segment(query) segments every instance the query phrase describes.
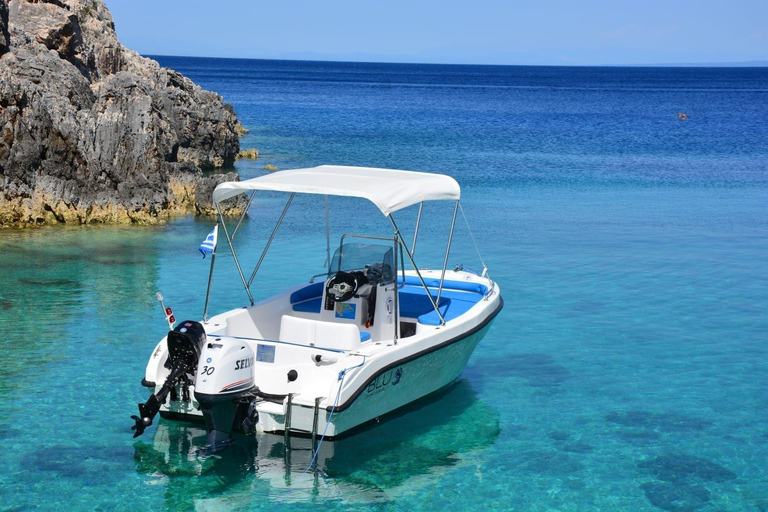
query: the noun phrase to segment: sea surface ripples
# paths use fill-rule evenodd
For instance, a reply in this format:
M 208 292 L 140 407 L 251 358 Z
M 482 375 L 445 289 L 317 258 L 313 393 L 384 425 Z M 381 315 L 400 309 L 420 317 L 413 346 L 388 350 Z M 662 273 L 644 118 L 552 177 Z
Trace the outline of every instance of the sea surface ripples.
M 304 473 L 312 454 L 307 440 L 294 440 L 288 448 L 280 435 L 243 439 L 224 458 L 199 456 L 205 433 L 197 426 L 161 421 L 136 441 L 130 435 L 131 414 L 148 393 L 139 385 L 148 356 L 166 329 L 154 292 L 160 289 L 179 319 L 201 317 L 208 267 L 196 249 L 213 224 L 210 219 L 181 218 L 159 227 L 60 227 L 0 232 L 0 324 L 4 327 L 0 377 L 0 443 L 6 468 L 0 473 L 0 510 L 335 510 L 503 510 L 768 511 L 768 105 L 765 69 L 579 68 L 390 65 L 201 59 L 162 57 L 161 64 L 174 67 L 231 102 L 250 133 L 240 140 L 243 148 L 258 147 L 260 159 L 235 164 L 244 178 L 260 175 L 266 163 L 286 168 L 330 163 L 405 168 L 452 174 L 463 186 L 463 205 L 492 277 L 500 283 L 506 305 L 455 385 L 344 440 L 323 443 L 316 472 Z M 288 216 L 257 278 L 257 298 L 322 271 L 325 249 L 322 202 L 302 197 Z M 251 267 L 284 204 L 280 194 L 262 194 L 239 235 Z M 370 206 L 332 199 L 332 229 L 387 233 L 387 224 Z M 430 266 L 440 265 L 450 207 L 428 205 L 418 254 Z M 229 254 L 221 249 L 212 294 L 213 312 L 245 304 Z M 466 228 L 459 224 L 450 262 L 479 268 Z M 397 217 L 401 227 L 414 224 L 415 211 Z

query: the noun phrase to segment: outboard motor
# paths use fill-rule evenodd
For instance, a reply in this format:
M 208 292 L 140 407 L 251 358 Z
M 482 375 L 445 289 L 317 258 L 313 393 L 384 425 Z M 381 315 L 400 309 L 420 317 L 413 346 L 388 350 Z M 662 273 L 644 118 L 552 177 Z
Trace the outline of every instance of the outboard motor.
M 255 404 L 257 388 L 254 382 L 254 353 L 249 344 L 240 340 L 228 339 L 208 342 L 204 345 L 195 379 L 195 398 L 199 404 L 205 420 L 208 433 L 207 449 L 211 452 L 217 452 L 232 442 L 231 437 L 232 430 L 241 428 L 247 432 L 253 430 L 258 419 Z
M 137 437 L 143 433 L 147 426 L 151 425 L 161 406 L 166 400 L 168 393 L 175 393 L 175 387 L 183 380 L 186 384 L 189 379 L 186 375 L 193 375 L 197 369 L 200 353 L 206 340 L 206 334 L 204 328 L 199 322 L 191 321 L 183 321 L 173 330 L 167 334 L 167 343 L 169 355 L 170 374 L 161 388 L 156 394 L 152 394 L 145 404 L 138 404 L 139 416 L 132 416 L 136 424 L 130 430 L 135 430 L 133 438 Z M 185 394 L 189 394 L 185 385 Z
M 209 433 L 207 450 L 215 452 L 230 444 L 232 429 L 241 429 L 249 433 L 253 432 L 258 418 L 255 401 L 258 390 L 254 383 L 253 369 L 255 354 L 247 343 L 234 339 L 207 341 L 205 330 L 199 322 L 185 321 L 168 333 L 167 342 L 169 357 L 166 366 L 170 368 L 170 374 L 159 391 L 151 396 L 145 404 L 139 404 L 139 416 L 132 416 L 136 424 L 130 429 L 135 430 L 134 437 L 138 437 L 153 421 L 169 394 L 172 400 L 176 399 L 176 386 L 182 384 L 183 400 L 189 401 L 188 385 L 194 375 L 195 397 L 199 404 Z

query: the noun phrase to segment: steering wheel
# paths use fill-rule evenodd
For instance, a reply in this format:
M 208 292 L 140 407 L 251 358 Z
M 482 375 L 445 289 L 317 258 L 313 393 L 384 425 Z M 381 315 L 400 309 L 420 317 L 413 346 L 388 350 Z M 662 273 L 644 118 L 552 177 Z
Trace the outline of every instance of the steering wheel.
M 346 272 L 339 271 L 336 275 L 327 281 L 326 288 L 327 296 L 331 297 L 334 302 L 345 302 L 351 299 L 355 294 L 362 283 L 358 283 L 358 278 L 354 274 Z

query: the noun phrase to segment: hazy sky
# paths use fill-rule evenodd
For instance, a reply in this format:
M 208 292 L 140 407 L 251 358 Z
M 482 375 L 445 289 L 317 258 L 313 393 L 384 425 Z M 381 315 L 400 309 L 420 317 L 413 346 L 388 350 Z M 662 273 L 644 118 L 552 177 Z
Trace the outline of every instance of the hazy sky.
M 262 1 L 220 0 L 216 2 L 192 0 L 105 0 L 115 19 L 118 36 L 125 45 L 145 54 L 257 58 L 458 63 L 535 64 L 569 65 L 720 62 L 768 60 L 768 0 L 627 0 L 520 1 L 512 0 L 344 0 Z

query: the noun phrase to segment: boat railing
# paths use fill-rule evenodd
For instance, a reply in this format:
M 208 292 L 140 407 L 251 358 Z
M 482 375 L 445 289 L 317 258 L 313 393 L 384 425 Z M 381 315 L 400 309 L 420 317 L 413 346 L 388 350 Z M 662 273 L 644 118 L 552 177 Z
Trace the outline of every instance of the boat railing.
M 218 338 L 229 338 L 249 341 L 264 342 L 308 348 L 314 350 L 318 350 L 332 352 L 342 354 L 347 354 L 348 351 L 337 349 L 323 347 L 314 345 L 312 346 L 286 341 L 262 338 L 244 337 L 240 336 L 222 335 L 211 334 L 207 336 Z M 354 353 L 349 355 L 355 355 Z
M 310 278 L 309 283 L 314 283 L 316 278 L 323 276 L 328 277 L 330 277 L 330 273 L 326 271 L 326 272 L 321 273 L 317 274 L 314 275 Z

